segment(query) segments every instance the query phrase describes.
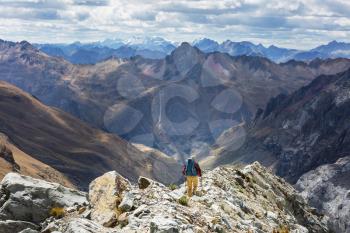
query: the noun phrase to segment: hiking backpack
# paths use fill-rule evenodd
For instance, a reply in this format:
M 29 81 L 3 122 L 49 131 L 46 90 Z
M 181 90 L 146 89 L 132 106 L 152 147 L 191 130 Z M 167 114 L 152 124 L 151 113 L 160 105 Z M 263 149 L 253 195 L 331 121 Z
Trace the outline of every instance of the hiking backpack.
M 197 171 L 195 165 L 195 161 L 191 159 L 188 159 L 186 166 L 186 168 L 185 172 L 186 176 L 197 176 Z

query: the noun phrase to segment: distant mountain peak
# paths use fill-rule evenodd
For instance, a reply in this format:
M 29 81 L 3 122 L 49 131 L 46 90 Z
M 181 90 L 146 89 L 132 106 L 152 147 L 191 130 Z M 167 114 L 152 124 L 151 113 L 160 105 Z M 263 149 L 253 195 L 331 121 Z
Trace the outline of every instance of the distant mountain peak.
M 201 42 L 216 42 L 216 43 L 218 42 L 209 38 L 201 37 L 203 38 L 201 38 L 194 40 L 192 44 L 195 44 Z
M 199 53 L 203 53 L 202 51 L 195 47 L 190 44 L 191 43 L 186 42 L 182 42 L 172 53 L 172 54 L 179 53 L 188 53 L 188 51 L 189 51 L 199 54 Z
M 190 43 L 186 42 L 182 42 L 180 46 L 178 47 L 192 47 Z
M 332 41 L 327 44 L 329 45 L 338 44 L 339 42 L 335 40 L 332 40 Z M 340 43 L 341 43 L 341 42 L 340 41 Z

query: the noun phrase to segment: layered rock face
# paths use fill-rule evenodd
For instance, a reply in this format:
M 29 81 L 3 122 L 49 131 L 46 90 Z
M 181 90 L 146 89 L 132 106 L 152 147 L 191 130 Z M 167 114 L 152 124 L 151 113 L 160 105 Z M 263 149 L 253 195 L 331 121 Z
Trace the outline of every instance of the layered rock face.
M 63 216 L 59 219 L 50 217 L 40 223 L 29 228 L 34 232 L 56 232 L 69 233 L 73 232 L 116 233 L 147 232 L 156 233 L 169 233 L 184 232 L 189 233 L 230 232 L 277 232 L 283 228 L 295 233 L 322 233 L 329 232 L 325 223 L 326 219 L 316 213 L 315 209 L 309 207 L 303 198 L 288 183 L 273 175 L 265 168 L 256 162 L 241 169 L 233 166 L 221 167 L 209 172 L 204 172 L 203 178 L 197 194 L 190 199 L 184 196 L 186 187 L 182 184 L 179 188 L 171 189 L 158 182 L 142 177 L 137 184 L 132 184 L 116 172 L 109 172 L 98 178 L 91 183 L 88 197 L 89 205 L 84 205 L 85 200 L 80 193 L 65 189 L 56 189 L 55 185 L 25 177 L 21 177 L 11 173 L 8 177 L 17 176 L 13 183 L 18 182 L 15 189 L 8 189 L 8 178 L 4 179 L 1 184 L 10 198 L 6 202 L 13 202 L 16 196 L 16 204 L 29 202 L 26 195 L 17 195 L 18 189 L 31 195 L 30 186 L 42 188 L 37 190 L 37 196 L 55 191 L 56 195 L 42 197 L 47 202 L 59 201 L 65 209 Z M 23 225 L 17 218 L 21 218 L 21 214 L 15 215 L 3 215 L 6 204 L 2 204 L 0 211 L 4 220 L 0 221 L 0 225 L 5 224 L 10 220 Z M 48 211 L 37 212 L 40 216 Z M 27 188 L 23 188 L 23 179 Z
M 334 163 L 321 166 L 303 175 L 298 181 L 295 187 L 302 192 L 301 195 L 308 200 L 310 204 L 316 207 L 330 217 L 331 228 L 337 232 L 348 233 L 350 232 L 350 180 L 349 181 L 350 173 L 350 156 L 348 156 L 338 160 Z
M 29 221 L 37 224 L 43 221 L 50 216 L 50 210 L 53 208 L 59 208 L 72 206 L 75 204 L 82 204 L 87 203 L 85 193 L 70 189 L 55 183 L 50 183 L 42 180 L 36 179 L 26 176 L 20 175 L 17 173 L 9 173 L 3 178 L 0 188 L 1 198 L 0 219 L 11 220 Z
M 8 173 L 0 183 L 0 233 L 15 233 L 20 232 L 25 233 L 34 233 L 41 228 L 40 224 L 58 211 L 71 206 L 83 206 L 87 205 L 87 199 L 85 193 L 65 187 L 56 183 L 52 183 L 22 175 L 15 173 Z

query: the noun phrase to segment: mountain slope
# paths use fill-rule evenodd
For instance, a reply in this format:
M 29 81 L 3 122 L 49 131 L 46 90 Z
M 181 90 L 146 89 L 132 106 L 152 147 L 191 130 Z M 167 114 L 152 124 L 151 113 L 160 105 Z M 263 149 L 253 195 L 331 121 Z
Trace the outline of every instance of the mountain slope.
M 0 179 L 2 179 L 7 173 L 15 171 L 25 175 L 46 180 L 47 181 L 56 182 L 68 187 L 74 187 L 74 185 L 68 180 L 66 176 L 59 172 L 55 169 L 35 159 L 31 156 L 25 153 L 10 142 L 7 136 L 3 134 L 0 134 Z
M 308 85 L 300 89 L 288 96 L 282 94 L 270 100 L 264 111 L 259 111 L 254 122 L 252 124 L 245 142 L 241 148 L 235 152 L 222 153 L 221 158 L 217 158 L 218 163 L 238 160 L 247 161 L 253 161 L 258 160 L 263 162 L 267 165 L 274 167 L 277 174 L 292 182 L 296 182 L 301 175 L 323 164 L 332 163 L 341 157 L 346 156 L 350 149 L 350 138 L 348 132 L 349 128 L 350 116 L 349 108 L 350 100 L 349 92 L 350 70 L 334 75 L 327 76 L 322 74 Z
M 72 183 L 81 187 L 86 188 L 88 183 L 97 176 L 109 170 L 116 170 L 133 180 L 134 180 L 140 175 L 156 178 L 165 182 L 175 182 L 179 176 L 180 168 L 171 158 L 165 159 L 156 156 L 152 154 L 147 156 L 128 143 L 118 137 L 90 127 L 76 118 L 59 110 L 48 107 L 44 105 L 32 96 L 9 84 L 2 82 L 0 84 L 0 131 L 7 135 L 13 143 L 20 149 L 34 158 L 54 168 L 67 176 Z M 178 172 L 175 168 L 178 167 Z
M 132 142 L 154 147 L 169 155 L 176 155 L 180 161 L 192 153 L 205 154 L 205 148 L 210 148 L 217 140 L 222 133 L 233 125 L 250 122 L 258 108 L 264 107 L 270 98 L 282 93 L 289 93 L 308 83 L 320 74 L 331 74 L 342 71 L 350 67 L 350 59 L 318 60 L 308 63 L 291 61 L 287 63 L 277 64 L 265 58 L 245 56 L 234 57 L 218 52 L 206 54 L 185 42 L 164 59 L 153 60 L 136 57 L 129 59 L 109 59 L 94 65 L 73 65 L 61 59 L 50 57 L 24 42 L 12 43 L 2 43 L 0 66 L 0 79 L 12 83 L 36 96 L 46 104 L 57 107 L 99 128 L 119 135 Z

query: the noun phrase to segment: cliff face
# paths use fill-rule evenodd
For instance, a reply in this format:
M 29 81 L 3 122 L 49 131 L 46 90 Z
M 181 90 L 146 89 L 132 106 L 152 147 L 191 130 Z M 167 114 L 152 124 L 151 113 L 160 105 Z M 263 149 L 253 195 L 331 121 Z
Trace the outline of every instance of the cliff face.
M 347 155 L 350 150 L 350 137 L 349 133 L 350 123 L 350 70 L 331 76 L 321 76 L 316 79 L 309 85 L 300 89 L 287 98 L 276 102 L 270 109 L 266 109 L 260 119 L 258 119 L 256 125 L 253 130 L 253 134 L 254 139 L 261 141 L 264 149 L 270 153 L 277 159 L 276 170 L 277 174 L 295 183 L 301 175 L 323 164 L 333 163 L 338 159 Z
M 90 185 L 89 193 L 85 194 L 53 184 L 12 173 L 8 174 L 1 183 L 0 225 L 35 229 L 35 232 L 88 232 L 103 233 L 112 232 L 116 233 L 137 232 L 161 232 L 165 233 L 182 232 L 195 233 L 212 232 L 278 232 L 288 228 L 289 232 L 302 233 L 312 232 L 317 233 L 329 232 L 325 222 L 326 218 L 318 215 L 314 209 L 309 207 L 301 196 L 288 183 L 273 175 L 265 168 L 256 162 L 241 169 L 231 166 L 217 168 L 212 171 L 204 172 L 202 183 L 196 195 L 189 199 L 184 196 L 186 191 L 184 186 L 169 188 L 160 183 L 143 177 L 139 178 L 138 184 L 133 184 L 114 171 L 107 173 L 93 181 Z M 49 216 L 58 214 L 52 212 L 52 207 L 60 207 L 60 220 Z M 26 214 L 31 208 L 35 210 Z M 43 204 L 45 208 L 37 208 Z M 87 201 L 83 196 L 89 196 Z M 31 195 L 31 199 L 25 198 Z

